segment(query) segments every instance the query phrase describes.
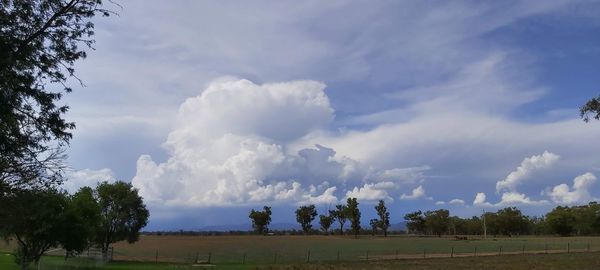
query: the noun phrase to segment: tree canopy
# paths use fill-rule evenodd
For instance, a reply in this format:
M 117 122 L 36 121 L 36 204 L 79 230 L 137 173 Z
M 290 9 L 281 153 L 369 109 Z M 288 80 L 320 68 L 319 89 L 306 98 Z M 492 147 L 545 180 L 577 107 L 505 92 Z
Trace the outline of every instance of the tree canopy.
M 300 206 L 296 211 L 296 218 L 297 222 L 301 225 L 302 229 L 305 234 L 308 234 L 312 227 L 312 223 L 315 218 L 317 215 L 317 213 L 315 205 L 309 205 L 307 206 Z
M 271 220 L 271 207 L 265 206 L 264 206 L 262 211 L 257 211 L 253 209 L 251 211 L 249 215 L 249 217 L 252 221 L 252 227 L 254 228 L 255 232 L 259 234 L 263 234 L 268 232 L 268 225 L 270 224 Z
M 351 223 L 351 229 L 356 238 L 360 232 L 361 228 L 360 221 L 361 215 L 360 210 L 358 207 L 359 204 L 356 198 L 348 198 L 347 201 L 347 216 Z
M 94 25 L 91 20 L 97 13 L 107 17 L 111 12 L 102 8 L 102 0 L 43 0 L 37 1 L 14 0 L 0 2 L 0 70 L 0 188 L 39 187 L 49 187 L 61 182 L 62 169 L 63 149 L 72 137 L 71 130 L 75 127 L 74 123 L 66 121 L 63 116 L 68 110 L 68 106 L 57 104 L 64 93 L 72 91 L 67 84 L 67 79 L 74 76 L 74 64 L 78 60 L 86 57 L 86 50 L 93 45 Z
M 118 181 L 113 183 L 104 182 L 98 185 L 95 191 L 95 195 L 100 209 L 100 223 L 96 235 L 96 242 L 101 248 L 105 257 L 111 244 L 116 242 L 125 240 L 131 244 L 139 239 L 139 233 L 142 228 L 146 226 L 149 217 L 149 213 L 142 199 L 138 194 L 138 190 L 129 183 Z

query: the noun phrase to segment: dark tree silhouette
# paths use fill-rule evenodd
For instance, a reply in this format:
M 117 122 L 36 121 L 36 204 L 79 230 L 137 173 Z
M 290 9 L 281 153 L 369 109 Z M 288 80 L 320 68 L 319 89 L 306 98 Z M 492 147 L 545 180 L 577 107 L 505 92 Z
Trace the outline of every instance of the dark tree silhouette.
M 296 213 L 296 218 L 297 222 L 301 225 L 303 231 L 307 236 L 310 231 L 312 227 L 312 223 L 316 216 L 317 216 L 317 212 L 315 206 L 316 205 L 310 205 L 306 206 L 302 206 L 297 209 L 295 213 Z
M 54 186 L 62 181 L 63 159 L 63 149 L 72 137 L 71 130 L 75 127 L 74 123 L 67 122 L 62 116 L 69 110 L 67 106 L 58 104 L 63 94 L 72 91 L 66 84 L 68 78 L 74 76 L 74 64 L 78 60 L 86 57 L 85 49 L 91 48 L 93 43 L 94 25 L 90 20 L 97 14 L 108 16 L 111 12 L 102 8 L 102 0 L 43 0 L 37 1 L 21 0 L 1 1 L 0 9 L 0 188 L 6 189 L 27 187 L 34 188 Z M 52 91 L 58 87 L 63 91 Z
M 351 224 L 351 229 L 355 237 L 356 238 L 357 238 L 359 233 L 360 233 L 361 228 L 360 221 L 361 215 L 360 211 L 358 207 L 359 203 L 358 203 L 356 198 L 348 198 L 347 201 L 347 205 L 348 219 L 350 220 Z
M 376 210 L 379 217 L 378 223 L 377 226 L 378 227 L 382 229 L 384 233 L 384 236 L 387 237 L 388 227 L 389 229 L 390 223 L 390 214 L 385 205 L 385 202 L 381 199 L 376 207 L 375 205 L 375 210 Z
M 348 213 L 347 206 L 343 205 L 336 205 L 336 209 L 330 211 L 330 215 L 339 223 L 340 227 L 340 235 L 343 235 L 344 231 L 343 230 L 344 225 L 346 222 L 348 218 Z
M 324 232 L 327 235 L 331 226 L 335 220 L 333 216 L 331 215 L 331 211 L 329 215 L 320 215 L 319 217 L 319 221 L 321 228 Z
M 271 208 L 267 206 L 263 206 L 263 211 L 257 211 L 253 209 L 251 211 L 249 215 L 249 217 L 252 221 L 252 225 L 256 233 L 260 234 L 264 234 L 268 232 L 268 225 L 270 224 L 271 220 Z

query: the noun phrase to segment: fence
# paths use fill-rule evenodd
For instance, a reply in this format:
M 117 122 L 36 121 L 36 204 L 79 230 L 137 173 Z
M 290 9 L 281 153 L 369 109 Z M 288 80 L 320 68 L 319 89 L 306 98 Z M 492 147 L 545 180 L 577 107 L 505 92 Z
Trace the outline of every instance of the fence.
M 474 244 L 466 245 L 457 241 L 456 246 L 446 247 L 426 247 L 418 250 L 414 248 L 407 250 L 406 246 L 396 249 L 385 247 L 377 247 L 365 248 L 348 246 L 337 249 L 314 247 L 316 248 L 301 250 L 292 248 L 274 250 L 270 249 L 242 250 L 232 249 L 228 251 L 219 251 L 203 250 L 182 252 L 178 253 L 166 248 L 162 250 L 157 248 L 152 254 L 133 254 L 121 253 L 118 249 L 114 251 L 114 260 L 129 260 L 161 263 L 164 262 L 190 264 L 214 264 L 218 265 L 229 264 L 258 264 L 262 265 L 330 262 L 343 262 L 381 260 L 406 259 L 446 258 L 465 257 L 490 256 L 525 254 L 540 254 L 586 252 L 597 252 L 591 242 L 577 241 L 573 242 L 545 243 L 531 243 L 503 245 L 478 245 Z

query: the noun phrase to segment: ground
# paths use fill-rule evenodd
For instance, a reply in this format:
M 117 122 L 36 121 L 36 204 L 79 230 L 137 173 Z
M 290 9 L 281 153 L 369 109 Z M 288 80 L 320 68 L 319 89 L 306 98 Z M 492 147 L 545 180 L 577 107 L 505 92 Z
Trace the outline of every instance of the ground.
M 119 262 L 101 265 L 94 261 L 68 261 L 67 266 L 61 257 L 46 256 L 42 261 L 45 265 L 67 267 L 71 265 L 85 266 L 89 269 L 188 269 L 195 263 L 209 263 L 217 266 L 216 269 L 252 269 L 257 266 L 264 267 L 307 267 L 321 269 L 360 269 L 361 265 L 365 268 L 388 268 L 409 267 L 413 265 L 419 269 L 430 269 L 449 268 L 448 263 L 457 267 L 483 266 L 487 263 L 500 267 L 504 261 L 511 262 L 506 266 L 524 267 L 529 264 L 546 268 L 568 264 L 583 266 L 590 265 L 598 265 L 598 261 L 594 259 L 600 250 L 600 237 L 533 237 L 491 238 L 469 237 L 469 240 L 457 240 L 452 237 L 417 237 L 399 236 L 381 237 L 361 236 L 358 240 L 352 237 L 330 236 L 143 236 L 136 244 L 119 243 L 115 245 L 114 259 Z M 0 262 L 0 269 L 10 269 L 12 262 L 9 255 L 2 255 Z M 9 252 L 15 247 L 10 244 L 0 243 L 0 251 Z M 567 254 L 551 254 L 561 252 Z

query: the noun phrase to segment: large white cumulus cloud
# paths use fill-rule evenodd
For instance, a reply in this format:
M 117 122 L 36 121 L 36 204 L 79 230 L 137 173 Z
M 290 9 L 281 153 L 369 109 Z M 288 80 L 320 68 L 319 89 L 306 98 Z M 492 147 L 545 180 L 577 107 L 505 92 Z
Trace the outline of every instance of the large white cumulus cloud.
M 573 184 L 572 189 L 566 184 L 561 184 L 554 187 L 551 191 L 547 192 L 548 196 L 556 203 L 561 204 L 569 204 L 586 203 L 595 199 L 590 193 L 590 188 L 597 180 L 596 176 L 589 172 L 578 176 L 573 180 Z
M 404 182 L 414 182 L 428 166 L 410 169 L 390 168 L 383 170 L 337 155 L 333 149 L 319 145 L 294 151 L 289 150 L 288 144 L 330 123 L 335 114 L 324 91 L 324 84 L 313 81 L 297 81 L 259 85 L 247 80 L 222 80 L 213 82 L 201 95 L 186 100 L 180 107 L 174 129 L 170 133 L 164 145 L 170 155 L 167 161 L 161 163 L 154 161 L 151 156 L 141 155 L 137 162 L 137 172 L 131 183 L 140 190 L 141 195 L 149 202 L 169 205 L 208 206 L 237 205 L 263 202 L 334 203 L 346 193 L 351 194 L 357 186 L 376 187 L 380 196 L 371 195 L 372 199 L 387 198 L 386 189 L 397 188 L 391 181 Z

